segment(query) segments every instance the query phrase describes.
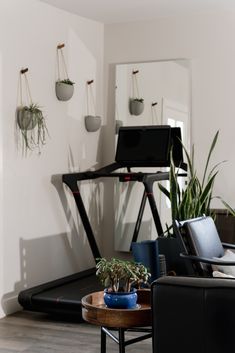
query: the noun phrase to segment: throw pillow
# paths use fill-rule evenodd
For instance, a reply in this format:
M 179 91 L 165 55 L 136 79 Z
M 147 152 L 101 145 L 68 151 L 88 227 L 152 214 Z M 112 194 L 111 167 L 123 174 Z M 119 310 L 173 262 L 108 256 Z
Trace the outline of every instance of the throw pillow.
M 218 271 L 222 272 L 227 275 L 231 275 L 231 276 L 235 277 L 235 265 L 231 265 L 226 266 L 221 264 L 222 265 L 213 265 L 212 267 L 213 271 Z M 215 259 L 223 261 L 231 261 L 235 262 L 235 253 L 229 249 L 225 251 L 225 255 L 223 257 L 219 258 L 213 258 Z
M 221 278 L 235 278 L 234 276 L 228 275 L 222 272 L 218 271 L 213 271 L 212 275 L 214 276 L 212 277 Z

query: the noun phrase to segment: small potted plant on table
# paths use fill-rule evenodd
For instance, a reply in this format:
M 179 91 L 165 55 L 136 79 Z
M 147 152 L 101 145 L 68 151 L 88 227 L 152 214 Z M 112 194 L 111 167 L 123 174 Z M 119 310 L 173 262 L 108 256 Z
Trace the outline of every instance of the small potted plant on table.
M 104 258 L 98 259 L 96 267 L 97 270 L 96 274 L 104 286 L 106 287 L 104 291 L 104 301 L 108 308 L 128 309 L 135 308 L 137 304 L 137 291 L 134 285 L 139 288 L 142 283 L 147 283 L 150 276 L 150 274 L 145 266 L 139 263 L 113 258 L 110 261 Z

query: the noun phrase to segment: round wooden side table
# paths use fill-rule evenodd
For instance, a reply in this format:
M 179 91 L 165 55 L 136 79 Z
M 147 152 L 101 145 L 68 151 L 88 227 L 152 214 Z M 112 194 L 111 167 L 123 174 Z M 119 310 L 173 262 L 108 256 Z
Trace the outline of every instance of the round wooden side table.
M 82 315 L 84 320 L 90 323 L 101 327 L 101 353 L 106 353 L 106 337 L 107 335 L 119 345 L 119 353 L 125 353 L 125 348 L 126 346 L 152 337 L 152 331 L 151 326 L 152 326 L 150 289 L 142 289 L 137 291 L 138 296 L 137 307 L 133 309 L 111 309 L 106 307 L 103 298 L 103 291 L 92 293 L 82 298 Z M 131 339 L 125 341 L 125 331 L 144 332 L 141 336 Z M 118 330 L 118 337 L 111 332 L 111 330 Z

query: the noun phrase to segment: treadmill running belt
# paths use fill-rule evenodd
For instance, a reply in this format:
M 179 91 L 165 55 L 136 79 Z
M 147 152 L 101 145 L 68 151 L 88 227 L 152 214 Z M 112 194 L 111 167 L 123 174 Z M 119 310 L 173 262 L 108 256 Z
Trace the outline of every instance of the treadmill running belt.
M 88 294 L 96 291 L 103 290 L 103 287 L 100 283 L 95 273 L 94 269 L 91 269 L 74 275 L 68 276 L 64 278 L 28 289 L 21 292 L 19 296 L 19 301 L 23 308 L 27 310 L 42 312 L 59 315 L 72 317 L 80 321 L 82 320 L 82 313 L 81 298 Z

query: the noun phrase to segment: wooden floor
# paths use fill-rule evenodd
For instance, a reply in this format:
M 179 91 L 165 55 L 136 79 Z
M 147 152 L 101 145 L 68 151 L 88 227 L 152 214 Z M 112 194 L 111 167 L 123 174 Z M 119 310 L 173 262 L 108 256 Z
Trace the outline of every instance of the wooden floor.
M 100 353 L 100 328 L 95 326 L 82 323 L 70 323 L 53 319 L 44 314 L 24 312 L 20 312 L 11 315 L 0 320 L 0 353 L 14 353 L 18 352 L 33 353 Z M 126 353 L 152 353 L 151 339 L 149 339 L 126 347 Z M 114 353 L 119 351 L 117 344 L 107 338 L 107 353 Z M 128 333 L 126 338 L 131 338 L 136 337 L 137 333 Z

